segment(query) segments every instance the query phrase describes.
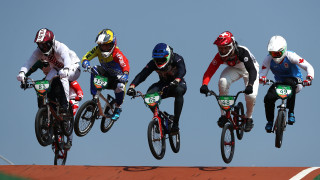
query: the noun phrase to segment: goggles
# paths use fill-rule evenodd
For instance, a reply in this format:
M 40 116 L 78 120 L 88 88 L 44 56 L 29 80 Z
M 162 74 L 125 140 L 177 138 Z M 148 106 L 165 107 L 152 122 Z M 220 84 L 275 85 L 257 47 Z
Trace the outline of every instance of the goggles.
M 270 51 L 269 54 L 274 58 L 279 58 L 283 55 L 283 51 Z

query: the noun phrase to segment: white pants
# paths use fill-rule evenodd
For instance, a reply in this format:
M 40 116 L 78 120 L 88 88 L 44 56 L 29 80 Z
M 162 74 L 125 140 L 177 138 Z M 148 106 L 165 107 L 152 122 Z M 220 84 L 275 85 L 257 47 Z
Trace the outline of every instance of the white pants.
M 68 103 L 70 99 L 69 96 L 69 81 L 74 81 L 78 79 L 81 73 L 80 68 L 78 63 L 77 63 L 75 64 L 74 64 L 70 67 L 68 76 L 66 78 L 62 78 L 60 79 L 62 83 L 65 93 Z M 51 80 L 53 77 L 58 75 L 58 71 L 54 68 L 52 68 L 50 72 L 47 74 L 46 79 L 47 80 Z
M 229 66 L 223 70 L 223 71 L 220 76 L 219 84 L 219 91 L 220 95 L 228 95 L 229 93 L 229 89 L 231 84 L 241 78 L 243 78 L 244 82 L 244 88 L 236 88 L 240 90 L 242 89 L 244 90 L 248 83 L 249 78 L 249 74 L 246 69 L 240 69 Z M 257 72 L 257 76 L 255 82 L 254 80 L 253 89 L 253 93 L 248 95 L 245 95 L 246 107 L 246 117 L 248 118 L 252 118 L 252 115 L 254 108 L 256 97 L 258 93 L 259 83 L 259 77 L 258 79 L 259 73 L 259 66 L 260 65 L 256 64 L 255 65 Z

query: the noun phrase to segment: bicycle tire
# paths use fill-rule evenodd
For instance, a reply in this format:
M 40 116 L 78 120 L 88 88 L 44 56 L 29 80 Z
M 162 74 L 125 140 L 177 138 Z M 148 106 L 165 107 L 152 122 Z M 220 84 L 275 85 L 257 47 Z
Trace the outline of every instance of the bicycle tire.
M 74 119 L 73 114 L 69 114 L 68 116 L 64 117 L 63 121 L 61 123 L 62 131 L 64 135 L 69 136 L 72 134 L 74 127 Z M 73 112 L 68 112 L 71 113 Z
M 89 100 L 82 104 L 77 113 L 75 118 L 74 127 L 75 134 L 80 137 L 85 136 L 91 129 L 95 121 L 97 110 L 96 111 L 96 106 L 97 106 L 95 102 L 91 100 Z M 88 112 L 90 116 L 86 117 L 86 116 Z M 81 125 L 86 124 L 83 126 Z
M 237 130 L 236 128 L 236 135 L 239 141 L 240 140 L 243 138 L 244 132 L 244 122 L 243 124 L 244 119 L 240 119 L 239 116 L 243 116 L 244 114 L 244 107 L 242 103 L 243 102 L 239 102 L 235 108 L 236 113 L 239 115 L 236 119 L 236 124 L 238 128 Z
M 229 163 L 232 161 L 234 153 L 235 147 L 235 140 L 234 136 L 233 127 L 230 123 L 226 123 L 223 128 L 221 136 L 221 143 L 220 141 L 221 152 L 222 158 L 225 163 Z
M 104 114 L 108 117 L 103 117 L 101 121 L 101 125 L 100 128 L 103 133 L 105 133 L 109 131 L 113 125 L 115 121 L 111 120 L 111 118 L 110 118 L 115 108 L 115 100 L 114 100 L 110 102 L 111 109 L 108 105 L 104 111 Z
M 67 157 L 68 151 L 68 150 L 64 148 L 64 144 L 65 145 L 67 140 L 66 136 L 62 135 L 60 135 L 56 133 L 55 136 L 55 147 L 54 154 L 55 152 L 54 161 L 54 165 L 65 165 Z
M 164 157 L 165 153 L 166 145 L 165 140 L 165 136 L 161 138 L 158 122 L 154 120 L 153 120 L 149 122 L 147 134 L 148 138 L 148 142 L 150 150 L 152 154 L 157 160 L 161 160 Z
M 275 147 L 280 148 L 281 148 L 282 143 L 283 139 L 283 132 L 285 127 L 286 119 L 285 120 L 286 116 L 286 112 L 284 110 L 280 110 L 279 109 L 277 118 L 276 123 L 276 127 L 275 134 L 276 134 L 275 141 Z
M 35 131 L 36 137 L 38 141 L 41 146 L 46 146 L 52 143 L 52 140 L 53 132 L 51 124 L 48 121 L 48 112 L 46 107 L 43 107 L 38 110 L 38 111 L 35 118 Z
M 177 132 L 179 133 L 173 135 L 169 134 L 169 140 L 171 148 L 174 153 L 178 153 L 180 149 L 180 132 Z

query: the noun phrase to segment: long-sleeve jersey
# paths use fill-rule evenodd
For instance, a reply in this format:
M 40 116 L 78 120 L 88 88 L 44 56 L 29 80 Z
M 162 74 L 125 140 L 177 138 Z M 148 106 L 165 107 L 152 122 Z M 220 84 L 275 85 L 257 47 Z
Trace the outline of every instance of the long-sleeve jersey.
M 260 77 L 265 76 L 267 76 L 269 70 L 271 70 L 274 75 L 275 80 L 279 82 L 283 82 L 285 78 L 290 77 L 297 77 L 303 80 L 302 74 L 300 70 L 300 68 L 304 69 L 307 73 L 307 75 L 312 77 L 313 79 L 314 77 L 314 70 L 311 64 L 309 64 L 306 60 L 302 58 L 294 52 L 290 51 L 287 51 L 286 54 L 285 58 L 283 60 L 280 64 L 275 63 L 270 55 L 267 55 L 263 62 L 261 71 L 260 72 Z
M 249 80 L 248 84 L 253 84 L 256 79 L 257 75 L 257 71 L 255 67 L 256 62 L 255 58 L 247 48 L 243 46 L 237 46 L 236 56 L 237 56 L 236 64 L 232 67 L 235 67 L 233 68 L 244 69 L 244 67 L 249 74 Z M 210 64 L 203 77 L 203 79 L 202 84 L 207 86 L 210 81 L 210 80 L 217 70 L 221 64 L 224 64 L 229 65 L 224 61 L 223 61 L 219 54 L 218 52 Z
M 43 67 L 43 62 L 41 60 L 37 60 L 39 61 L 35 61 L 37 62 L 30 68 L 26 74 L 26 77 L 28 77 L 38 69 L 40 68 L 41 70 Z
M 88 60 L 89 61 L 96 57 L 98 57 L 100 63 L 103 68 L 112 76 L 122 75 L 125 71 L 129 72 L 130 70 L 130 68 L 128 60 L 123 54 L 118 47 L 115 48 L 112 54 L 108 58 L 104 58 L 101 54 L 101 52 L 97 45 L 90 51 L 85 54 L 82 59 L 81 64 L 84 60 Z
M 148 76 L 155 70 L 158 74 L 161 82 L 170 82 L 177 78 L 181 79 L 182 80 L 186 73 L 186 69 L 183 57 L 176 53 L 173 53 L 173 56 L 171 60 L 170 64 L 167 65 L 168 67 L 164 69 L 158 69 L 154 61 L 150 60 L 148 64 L 142 70 L 134 79 L 131 84 L 132 85 L 138 86 L 141 82 L 145 81 Z
M 75 52 L 71 50 L 64 44 L 56 40 L 54 42 L 53 48 L 53 52 L 49 56 L 45 56 L 41 51 L 39 48 L 35 49 L 35 50 L 30 58 L 26 62 L 23 66 L 20 71 L 27 73 L 27 72 L 36 62 L 36 61 L 40 59 L 48 61 L 50 64 L 50 66 L 58 70 L 59 70 L 63 68 L 70 68 L 73 64 L 77 63 L 81 62 L 80 61 Z

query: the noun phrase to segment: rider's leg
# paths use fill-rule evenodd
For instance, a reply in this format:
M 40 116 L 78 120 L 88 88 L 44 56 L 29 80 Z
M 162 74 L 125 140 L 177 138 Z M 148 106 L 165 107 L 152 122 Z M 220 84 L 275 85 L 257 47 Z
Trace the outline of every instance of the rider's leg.
M 183 97 L 186 92 L 187 88 L 186 84 L 184 80 L 182 80 L 177 87 L 169 87 L 168 89 L 168 93 L 166 94 L 164 94 L 164 98 L 169 97 L 175 97 L 174 106 L 174 119 L 171 131 L 174 132 L 180 131 L 179 130 L 179 121 L 183 106 L 184 101 L 184 97 Z
M 273 123 L 274 119 L 275 103 L 278 98 L 278 97 L 275 90 L 275 86 L 273 84 L 268 90 L 268 91 L 264 98 L 265 109 L 265 113 L 267 121 L 268 121 L 265 128 L 267 132 L 271 132 L 272 130 Z
M 245 72 L 233 67 L 227 66 L 222 72 L 218 83 L 219 89 L 219 95 L 228 95 L 229 93 L 229 89 L 232 83 L 240 79 Z M 227 121 L 226 117 L 225 116 L 225 111 L 221 110 L 221 116 L 217 122 L 219 127 L 221 127 L 222 128 Z
M 115 90 L 114 89 L 115 95 L 116 105 L 114 106 L 116 106 L 113 114 L 111 118 L 112 120 L 116 120 L 119 119 L 120 115 L 120 114 L 122 111 L 121 106 L 124 100 L 125 92 L 125 86 L 127 86 L 123 83 L 117 83 L 117 86 Z
M 298 83 L 298 79 L 293 77 L 291 78 L 286 78 L 284 82 L 286 84 L 291 86 L 293 91 L 293 92 L 289 98 L 288 97 L 287 104 L 287 108 L 289 109 L 288 114 L 288 124 L 292 125 L 295 121 L 294 111 L 295 103 L 296 94 L 295 91 Z
M 162 88 L 166 85 L 162 82 L 159 81 L 155 83 L 150 86 L 147 91 L 146 94 L 155 93 L 161 91 L 162 89 Z M 149 106 L 149 107 L 152 112 L 153 114 L 154 112 L 154 108 Z

